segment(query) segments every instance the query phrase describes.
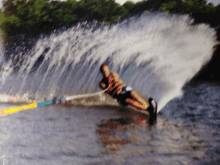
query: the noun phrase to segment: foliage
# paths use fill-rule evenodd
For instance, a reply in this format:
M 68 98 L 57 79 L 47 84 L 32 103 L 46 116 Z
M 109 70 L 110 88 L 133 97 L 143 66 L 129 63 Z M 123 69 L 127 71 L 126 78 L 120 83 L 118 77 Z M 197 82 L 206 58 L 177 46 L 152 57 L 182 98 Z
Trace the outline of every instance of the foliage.
M 5 20 L 5 18 L 4 14 L 0 8 L 0 26 L 2 26 L 2 25 Z M 6 36 L 5 32 L 0 29 L 1 31 L 0 30 L 0 34 L 5 40 L 5 34 Z
M 206 6 L 206 0 L 184 0 L 183 7 L 184 13 L 188 13 L 190 14 L 194 12 L 200 12 L 204 11 L 204 10 Z
M 177 4 L 176 0 L 172 0 L 172 1 L 167 2 L 169 3 L 162 3 L 159 9 L 166 12 L 167 13 L 174 12 L 176 10 L 176 6 Z
M 123 7 L 130 13 L 133 8 L 134 10 L 135 4 L 133 2 L 129 1 L 127 1 L 127 2 L 123 4 Z
M 4 14 L 0 8 L 0 25 L 5 21 L 5 17 Z
M 208 13 L 215 13 L 217 11 L 217 7 L 216 7 L 211 3 L 209 3 L 205 8 L 205 12 Z
M 107 24 L 118 22 L 122 19 L 128 16 L 133 15 L 137 13 L 141 13 L 145 11 L 151 11 L 155 8 L 166 12 L 167 13 L 186 13 L 196 17 L 202 18 L 205 13 L 211 17 L 210 12 L 214 15 L 219 12 L 219 6 L 216 7 L 211 4 L 206 5 L 206 0 L 156 0 L 144 0 L 140 2 L 135 3 L 128 1 L 121 6 L 114 1 L 116 0 L 83 0 L 79 1 L 73 0 L 62 1 L 38 0 L 7 0 L 4 4 L 4 12 L 0 11 L 0 23 L 3 30 L 8 34 L 13 35 L 12 31 L 13 32 L 19 33 L 19 31 L 25 31 L 32 28 L 39 31 L 45 27 L 49 27 L 58 28 L 64 26 L 70 26 L 78 22 L 87 21 L 91 21 L 96 20 L 99 22 L 104 22 Z M 212 24 L 214 25 L 214 20 Z M 208 22 L 208 19 L 205 21 Z

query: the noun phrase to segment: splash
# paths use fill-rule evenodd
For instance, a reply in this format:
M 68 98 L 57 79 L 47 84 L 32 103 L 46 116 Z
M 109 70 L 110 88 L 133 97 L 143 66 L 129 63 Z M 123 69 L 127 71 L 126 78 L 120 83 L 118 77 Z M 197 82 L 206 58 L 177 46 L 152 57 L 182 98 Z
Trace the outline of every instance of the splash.
M 1 69 L 4 62 L 4 55 L 3 57 L 4 53 L 4 45 L 3 47 L 4 43 L 3 45 L 3 40 L 1 32 L 1 28 L 0 31 L 0 67 Z
M 24 95 L 26 94 L 35 98 L 51 98 L 55 96 L 60 96 L 99 91 L 98 85 L 101 78 L 99 68 L 101 64 L 106 63 L 110 65 L 111 71 L 118 72 L 123 81 L 134 88 L 139 94 L 146 98 L 150 96 L 156 99 L 159 104 L 159 111 L 169 100 L 182 95 L 181 89 L 185 83 L 191 79 L 211 57 L 215 40 L 215 31 L 204 24 L 197 26 L 191 26 L 192 21 L 186 16 L 169 16 L 161 14 L 144 14 L 139 17 L 133 17 L 110 27 L 102 25 L 83 23 L 66 30 L 59 33 L 54 33 L 48 37 L 41 38 L 37 41 L 36 45 L 23 55 L 15 54 L 10 58 L 19 58 L 23 61 L 17 63 L 19 69 L 15 74 L 12 70 L 3 72 L 6 76 L 0 87 L 0 91 L 11 94 Z M 10 60 L 4 67 L 13 68 L 15 64 Z

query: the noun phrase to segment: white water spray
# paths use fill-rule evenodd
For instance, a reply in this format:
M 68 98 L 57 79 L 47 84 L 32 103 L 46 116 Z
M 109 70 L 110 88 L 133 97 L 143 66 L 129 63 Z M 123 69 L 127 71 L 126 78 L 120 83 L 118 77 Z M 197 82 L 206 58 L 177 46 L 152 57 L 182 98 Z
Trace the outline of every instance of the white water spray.
M 3 47 L 4 43 L 3 45 L 3 40 L 1 32 L 1 29 L 0 31 L 0 68 L 1 68 L 4 62 L 4 55 L 3 57 L 4 53 L 4 45 Z
M 0 87 L 2 92 L 22 95 L 26 93 L 35 98 L 60 96 L 99 91 L 98 84 L 101 79 L 101 75 L 99 71 L 100 65 L 106 62 L 110 64 L 111 71 L 118 72 L 123 81 L 134 88 L 140 94 L 145 97 L 153 97 L 159 102 L 159 110 L 170 100 L 182 94 L 181 89 L 185 83 L 191 79 L 210 58 L 215 44 L 215 34 L 214 30 L 203 24 L 196 26 L 190 26 L 191 20 L 186 16 L 168 16 L 161 14 L 151 14 L 149 15 L 143 15 L 139 18 L 135 17 L 128 19 L 121 23 L 115 25 L 110 28 L 106 26 L 97 28 L 95 24 L 91 27 L 87 24 L 81 24 L 58 34 L 53 34 L 49 37 L 39 39 L 36 45 L 31 51 L 26 53 L 25 57 L 20 69 L 16 75 L 11 72 Z

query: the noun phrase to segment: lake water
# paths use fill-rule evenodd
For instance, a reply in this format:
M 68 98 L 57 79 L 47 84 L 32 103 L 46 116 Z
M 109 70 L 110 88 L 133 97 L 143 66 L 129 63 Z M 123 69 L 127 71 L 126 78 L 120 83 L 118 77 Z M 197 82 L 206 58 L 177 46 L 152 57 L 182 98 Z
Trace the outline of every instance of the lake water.
M 41 164 L 50 165 L 70 164 L 71 165 L 84 165 L 101 164 L 105 165 L 114 164 L 130 165 L 137 164 L 168 164 L 207 164 L 211 163 L 218 164 L 220 160 L 220 115 L 219 111 L 220 103 L 220 84 L 208 83 L 188 85 L 184 87 L 184 96 L 180 98 L 172 100 L 160 111 L 156 125 L 150 126 L 147 121 L 145 116 L 131 111 L 121 109 L 120 107 L 108 105 L 87 107 L 81 107 L 66 105 L 51 105 L 17 113 L 0 119 L 1 124 L 0 133 L 1 140 L 0 147 L 0 163 L 6 165 L 37 165 Z M 1 106 L 16 106 L 11 104 L 9 105 L 1 104 Z

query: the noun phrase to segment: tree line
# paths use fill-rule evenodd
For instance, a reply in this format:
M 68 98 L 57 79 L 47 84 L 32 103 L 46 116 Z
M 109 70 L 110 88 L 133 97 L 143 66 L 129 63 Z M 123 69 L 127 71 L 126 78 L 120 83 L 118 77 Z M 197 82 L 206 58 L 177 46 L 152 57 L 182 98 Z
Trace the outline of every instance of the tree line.
M 129 1 L 121 5 L 115 2 L 115 0 L 83 0 L 79 1 L 73 0 L 61 1 L 39 0 L 5 0 L 3 2 L 4 10 L 0 10 L 0 24 L 4 35 L 11 36 L 24 32 L 26 33 L 30 32 L 30 35 L 32 35 L 33 31 L 47 31 L 65 26 L 71 26 L 76 23 L 86 21 L 91 21 L 95 20 L 99 22 L 109 24 L 116 23 L 123 19 L 132 15 L 144 12 L 144 11 L 149 12 L 156 10 L 163 11 L 167 13 L 172 13 L 189 14 L 197 20 L 194 22 L 204 22 L 209 23 L 213 26 L 216 27 L 220 24 L 217 15 L 220 15 L 220 5 L 214 7 L 212 3 L 206 4 L 206 0 L 144 0 L 138 3 L 134 3 Z

